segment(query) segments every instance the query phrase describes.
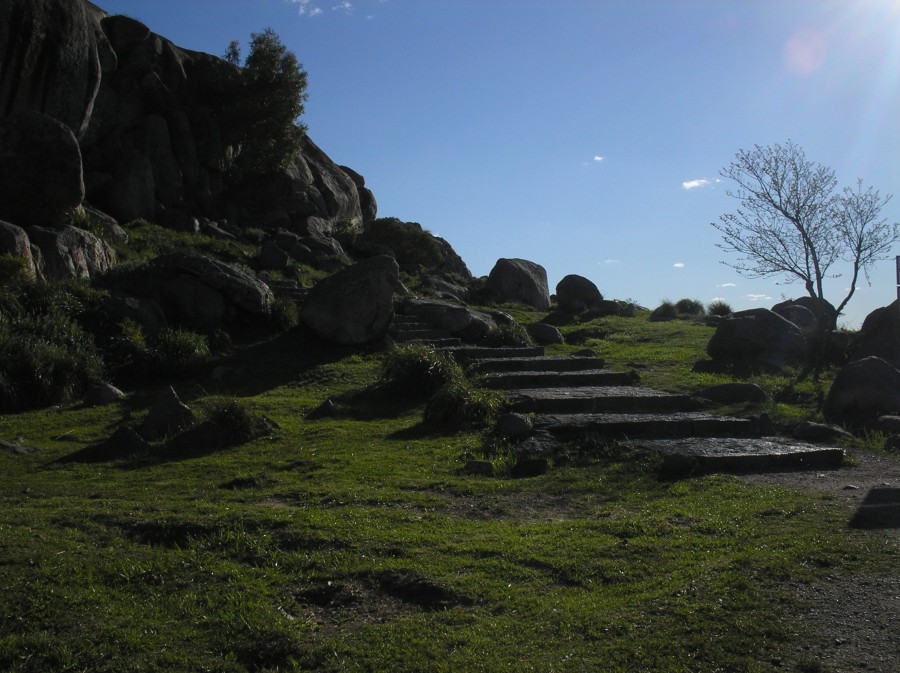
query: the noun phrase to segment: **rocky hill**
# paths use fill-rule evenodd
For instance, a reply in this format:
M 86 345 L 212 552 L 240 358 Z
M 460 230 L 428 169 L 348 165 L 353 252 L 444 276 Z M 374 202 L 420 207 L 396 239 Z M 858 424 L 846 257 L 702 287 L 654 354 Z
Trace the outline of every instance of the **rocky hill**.
M 308 138 L 301 155 L 288 168 L 249 183 L 228 181 L 226 172 L 236 148 L 228 145 L 221 128 L 222 110 L 229 102 L 221 85 L 232 65 L 220 58 L 180 48 L 132 18 L 111 15 L 86 0 L 8 0 L 0 5 L 0 44 L 7 45 L 0 54 L 0 115 L 6 119 L 1 161 L 7 173 L 43 176 L 43 180 L 1 180 L 0 218 L 21 226 L 55 224 L 56 211 L 35 214 L 46 193 L 56 194 L 61 208 L 84 201 L 124 223 L 138 218 L 173 223 L 204 217 L 249 226 L 281 227 L 301 234 L 329 234 L 336 224 L 356 230 L 376 215 L 376 201 L 357 172 L 337 165 Z M 66 132 L 35 120 L 34 115 L 11 115 L 18 112 L 42 113 L 65 125 L 76 143 L 66 143 Z M 48 155 L 69 167 L 50 171 Z

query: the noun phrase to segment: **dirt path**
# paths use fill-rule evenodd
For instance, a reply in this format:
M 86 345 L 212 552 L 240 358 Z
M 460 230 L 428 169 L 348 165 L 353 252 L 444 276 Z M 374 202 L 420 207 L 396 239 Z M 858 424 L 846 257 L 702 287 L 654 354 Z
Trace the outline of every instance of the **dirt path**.
M 745 476 L 749 483 L 772 484 L 827 493 L 847 505 L 847 534 L 891 547 L 898 562 L 878 576 L 832 578 L 817 585 L 795 584 L 789 588 L 800 601 L 801 607 L 792 617 L 803 631 L 816 634 L 795 652 L 772 652 L 770 662 L 774 670 L 838 673 L 859 673 L 864 672 L 895 673 L 900 670 L 900 459 L 861 451 L 852 451 L 858 465 L 831 471 L 804 471 Z

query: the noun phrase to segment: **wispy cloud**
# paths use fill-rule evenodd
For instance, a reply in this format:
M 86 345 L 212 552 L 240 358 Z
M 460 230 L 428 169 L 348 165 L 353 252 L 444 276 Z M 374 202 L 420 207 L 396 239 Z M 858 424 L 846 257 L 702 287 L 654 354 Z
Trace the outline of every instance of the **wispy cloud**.
M 343 0 L 345 1 L 340 2 L 332 7 L 333 10 L 336 11 L 342 10 L 349 13 L 354 9 L 352 3 L 347 0 Z
M 673 263 L 673 267 L 677 269 L 681 269 L 685 268 L 686 264 L 682 262 L 678 262 L 674 264 Z
M 600 263 L 605 264 L 621 264 L 622 262 L 621 260 L 617 259 L 605 259 Z
M 770 300 L 773 298 L 769 295 L 763 294 L 747 294 L 746 296 L 750 301 L 754 302 Z
M 302 16 L 311 16 L 309 17 L 317 16 L 323 13 L 322 9 L 312 3 L 312 0 L 285 0 L 292 4 L 297 5 L 298 9 L 298 13 Z
M 686 190 L 691 190 L 704 187 L 710 184 L 710 181 L 706 179 L 697 179 L 693 180 L 682 182 L 682 188 Z
M 726 283 L 718 285 L 715 287 L 722 288 L 730 288 L 737 287 L 736 283 L 732 283 L 728 282 L 730 283 Z

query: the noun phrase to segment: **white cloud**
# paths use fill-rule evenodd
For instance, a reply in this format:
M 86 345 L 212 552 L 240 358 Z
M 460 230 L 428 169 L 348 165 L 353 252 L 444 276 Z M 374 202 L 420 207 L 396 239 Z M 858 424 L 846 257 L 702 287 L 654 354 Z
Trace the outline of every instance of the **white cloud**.
M 353 7 L 352 3 L 347 0 L 342 1 L 344 2 L 340 2 L 336 5 L 331 8 L 335 11 L 342 10 L 348 12 L 352 11 Z
M 622 262 L 621 260 L 617 259 L 606 259 L 602 261 L 602 264 L 621 264 Z
M 285 0 L 292 4 L 298 5 L 298 14 L 313 17 L 322 14 L 323 10 L 316 6 L 312 5 L 312 0 Z
M 600 155 L 595 155 L 593 159 L 596 162 L 601 162 L 606 158 Z
M 698 188 L 704 187 L 711 184 L 709 180 L 705 179 L 696 179 L 694 180 L 686 181 L 682 183 L 682 188 L 686 190 L 692 190 Z
M 738 286 L 734 283 L 726 283 L 718 285 L 715 287 L 724 288 L 731 288 L 736 287 Z
M 750 301 L 755 302 L 769 300 L 773 298 L 765 294 L 747 294 L 746 296 Z
M 685 268 L 686 264 L 682 262 L 678 262 L 673 265 L 675 269 L 681 269 Z

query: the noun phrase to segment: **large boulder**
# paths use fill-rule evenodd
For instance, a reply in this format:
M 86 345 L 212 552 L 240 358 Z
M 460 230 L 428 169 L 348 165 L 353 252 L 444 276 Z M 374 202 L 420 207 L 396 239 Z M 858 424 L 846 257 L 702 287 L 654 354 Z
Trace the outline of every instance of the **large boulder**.
M 78 279 L 89 279 L 112 268 L 116 262 L 115 251 L 105 242 L 92 233 L 72 226 L 66 226 L 61 229 L 54 229 L 34 226 L 26 229 L 30 240 L 42 253 L 46 277 L 59 280 Z
M 81 154 L 78 143 L 70 129 L 62 123 L 44 114 L 29 111 L 13 113 L 0 121 L 0 217 L 22 226 L 62 226 L 67 215 L 79 207 L 85 196 Z
M 776 369 L 786 366 L 799 366 L 806 362 L 808 348 L 806 339 L 798 327 L 789 321 L 775 313 L 766 309 L 752 309 L 735 313 L 724 319 L 719 325 L 707 347 L 707 353 L 713 360 L 749 362 Z
M 880 357 L 900 370 L 900 310 L 897 300 L 888 306 L 877 309 L 868 315 L 864 321 L 851 352 L 850 360 L 857 360 L 872 356 Z
M 52 116 L 80 136 L 88 124 L 101 76 L 101 67 L 98 44 L 102 38 L 97 35 L 95 13 L 88 3 L 77 0 L 4 0 L 0 7 L 0 116 L 19 110 L 32 110 Z
M 603 296 L 593 282 L 582 276 L 571 274 L 566 276 L 557 284 L 556 289 L 557 304 L 562 310 L 581 311 L 592 308 L 598 307 L 603 300 Z
M 477 341 L 487 336 L 497 328 L 495 320 L 488 314 L 446 301 L 434 300 L 409 299 L 403 303 L 403 312 L 407 315 L 414 316 L 438 328 L 448 332 L 467 341 Z
M 776 304 L 772 309 L 775 313 L 780 313 L 780 309 L 789 306 L 800 306 L 807 309 L 816 317 L 817 321 L 820 314 L 824 322 L 824 329 L 827 331 L 836 329 L 837 314 L 837 310 L 831 303 L 826 300 L 805 295 L 794 299 L 790 299 Z
M 543 311 L 550 310 L 550 300 L 546 270 L 540 265 L 530 261 L 519 259 L 508 259 L 500 258 L 489 274 L 485 288 L 497 303 L 521 303 Z
M 900 414 L 900 371 L 882 358 L 871 356 L 848 364 L 839 371 L 826 398 L 822 411 L 827 421 L 853 427 L 866 427 L 875 424 L 881 416 Z
M 32 252 L 32 245 L 24 229 L 16 225 L 0 220 L 0 254 L 8 254 L 22 258 L 25 267 L 24 271 L 27 277 L 34 279 L 39 275 Z
M 818 321 L 816 317 L 810 309 L 800 304 L 788 303 L 782 303 L 773 307 L 771 310 L 796 325 L 807 338 L 814 337 L 818 331 Z
M 399 281 L 399 269 L 395 260 L 387 256 L 379 256 L 365 260 L 325 278 L 312 288 L 301 309 L 301 318 L 304 324 L 325 340 L 344 345 L 361 345 L 379 340 L 384 337 L 393 318 L 393 292 Z
M 133 295 L 158 302 L 167 320 L 205 332 L 212 331 L 227 323 L 238 321 L 251 321 L 268 317 L 274 297 L 268 285 L 229 264 L 203 255 L 179 252 L 159 256 L 141 269 L 120 281 L 121 289 Z

